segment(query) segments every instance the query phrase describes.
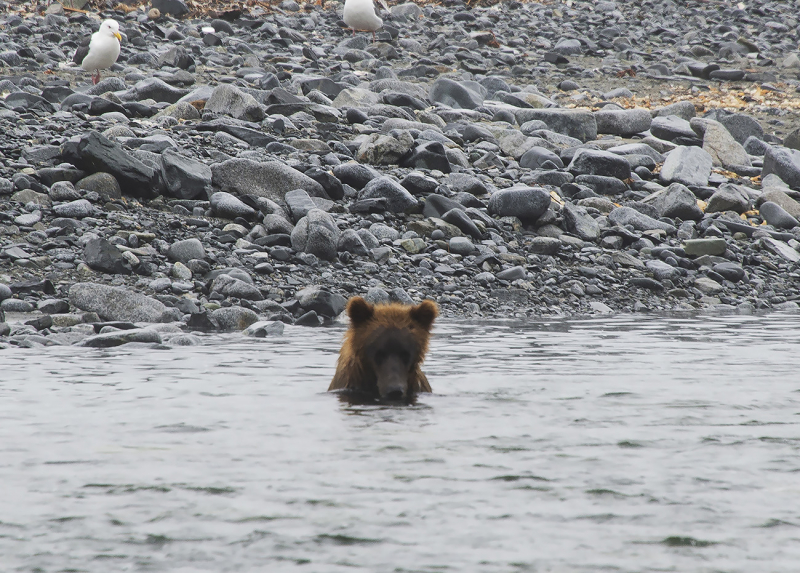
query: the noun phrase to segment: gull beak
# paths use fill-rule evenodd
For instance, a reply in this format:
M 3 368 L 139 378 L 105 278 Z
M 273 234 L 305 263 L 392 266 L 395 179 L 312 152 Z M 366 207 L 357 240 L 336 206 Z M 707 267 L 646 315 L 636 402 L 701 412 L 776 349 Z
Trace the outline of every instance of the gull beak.
M 113 35 L 121 42 L 122 41 L 122 37 L 120 33 L 115 31 Z

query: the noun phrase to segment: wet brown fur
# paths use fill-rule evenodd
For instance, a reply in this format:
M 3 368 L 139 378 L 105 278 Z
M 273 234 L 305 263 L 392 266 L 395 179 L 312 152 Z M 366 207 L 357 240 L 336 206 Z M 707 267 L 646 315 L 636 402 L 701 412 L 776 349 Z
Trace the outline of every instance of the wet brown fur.
M 348 390 L 366 393 L 375 393 L 376 381 L 373 373 L 368 372 L 361 355 L 374 334 L 382 328 L 389 328 L 407 330 L 418 344 L 418 352 L 408 379 L 408 395 L 432 391 L 426 376 L 420 368 L 428 349 L 431 325 L 438 314 L 438 308 L 434 302 L 427 300 L 416 306 L 407 306 L 399 304 L 370 305 L 360 297 L 354 297 L 348 302 L 347 313 L 351 320 L 351 325 L 345 335 L 337 364 L 337 370 L 327 391 L 338 390 Z M 372 316 L 367 316 L 366 307 L 372 307 Z

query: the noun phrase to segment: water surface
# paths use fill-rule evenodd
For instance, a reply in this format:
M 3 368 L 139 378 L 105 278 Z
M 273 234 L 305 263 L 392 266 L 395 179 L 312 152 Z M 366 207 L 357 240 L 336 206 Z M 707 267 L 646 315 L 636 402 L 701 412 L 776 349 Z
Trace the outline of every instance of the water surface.
M 0 552 L 4 571 L 151 571 L 175 573 L 202 571 L 417 571 L 421 572 L 596 571 L 797 571 L 800 551 L 800 316 L 777 315 L 682 318 L 636 316 L 515 323 L 439 322 L 425 369 L 435 392 L 409 407 L 349 404 L 324 391 L 333 373 L 342 329 L 289 328 L 281 339 L 245 339 L 237 335 L 203 337 L 203 346 L 160 349 L 128 346 L 105 350 L 59 347 L 0 351 Z

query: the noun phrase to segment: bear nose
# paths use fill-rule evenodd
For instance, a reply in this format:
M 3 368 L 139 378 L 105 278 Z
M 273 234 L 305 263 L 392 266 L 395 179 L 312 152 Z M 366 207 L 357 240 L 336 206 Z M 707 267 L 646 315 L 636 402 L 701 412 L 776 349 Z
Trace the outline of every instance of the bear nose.
M 404 391 L 399 388 L 391 389 L 386 393 L 385 398 L 392 401 L 402 400 L 404 397 Z

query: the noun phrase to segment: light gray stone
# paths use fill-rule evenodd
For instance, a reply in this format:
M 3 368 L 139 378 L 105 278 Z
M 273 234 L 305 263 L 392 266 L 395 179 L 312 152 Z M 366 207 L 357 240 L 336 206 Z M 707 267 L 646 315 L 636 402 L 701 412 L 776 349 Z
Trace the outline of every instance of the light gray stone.
M 113 321 L 144 322 L 161 322 L 168 308 L 159 301 L 122 287 L 113 287 L 101 284 L 91 283 L 76 283 L 69 289 L 69 301 L 71 305 L 87 312 L 94 312 L 104 320 Z

